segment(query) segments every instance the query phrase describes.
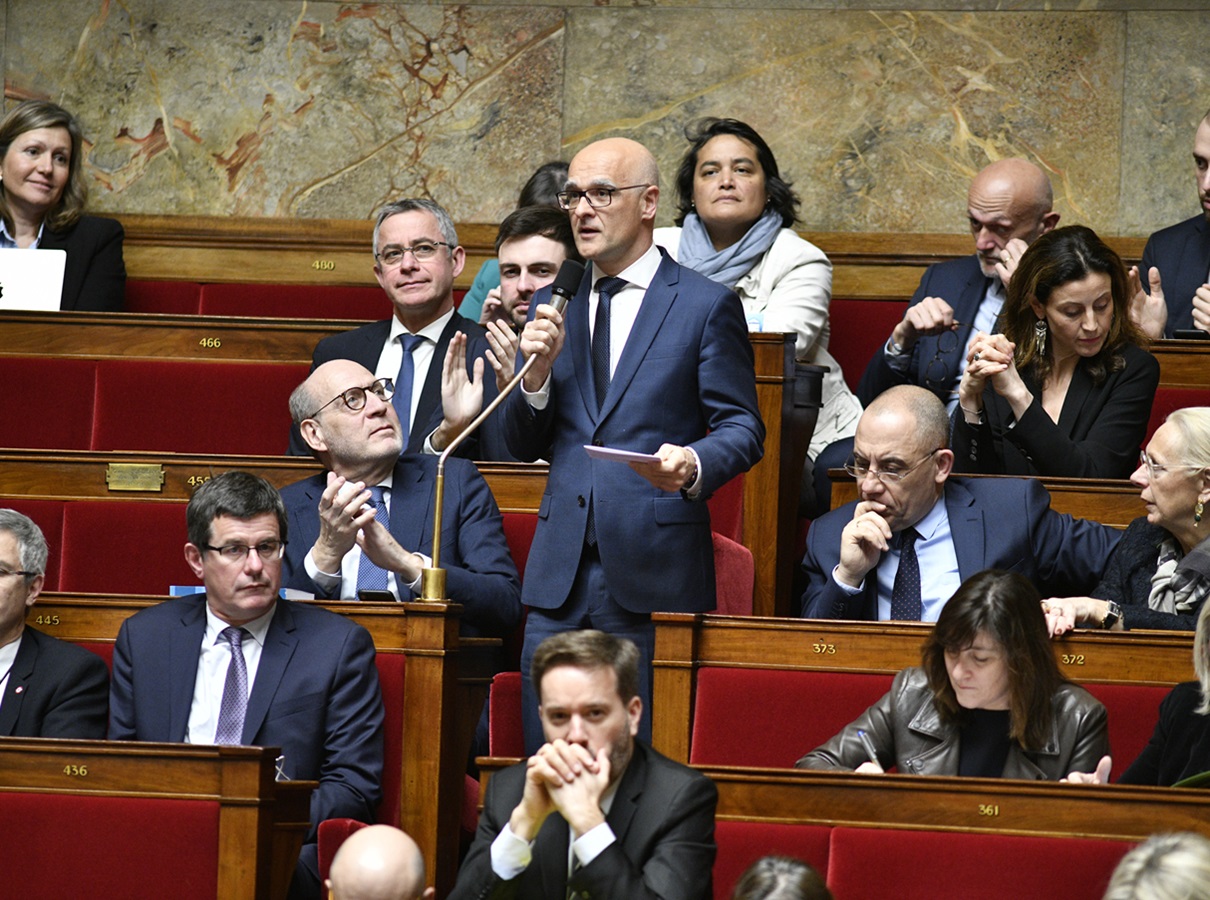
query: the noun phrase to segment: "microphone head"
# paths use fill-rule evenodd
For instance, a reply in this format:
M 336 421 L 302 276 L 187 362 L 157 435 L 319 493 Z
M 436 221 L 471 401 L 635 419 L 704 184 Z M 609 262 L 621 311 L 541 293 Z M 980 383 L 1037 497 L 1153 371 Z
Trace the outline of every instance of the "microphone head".
M 585 264 L 572 259 L 567 259 L 562 264 L 551 287 L 552 293 L 550 303 L 561 313 L 568 302 L 575 294 L 578 289 L 585 270 Z

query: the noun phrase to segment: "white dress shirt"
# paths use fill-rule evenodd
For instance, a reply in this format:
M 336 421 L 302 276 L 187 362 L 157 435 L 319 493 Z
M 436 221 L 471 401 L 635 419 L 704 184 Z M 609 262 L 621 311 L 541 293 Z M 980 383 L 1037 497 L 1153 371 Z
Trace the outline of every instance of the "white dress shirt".
M 201 644 L 193 698 L 185 738 L 187 744 L 214 744 L 228 668 L 232 659 L 231 644 L 220 638 L 220 633 L 231 624 L 217 617 L 207 604 L 206 611 L 206 628 Z M 249 698 L 252 691 L 266 635 L 276 609 L 275 602 L 273 607 L 265 614 L 241 626 L 250 634 L 243 639 L 241 646 L 247 671 Z

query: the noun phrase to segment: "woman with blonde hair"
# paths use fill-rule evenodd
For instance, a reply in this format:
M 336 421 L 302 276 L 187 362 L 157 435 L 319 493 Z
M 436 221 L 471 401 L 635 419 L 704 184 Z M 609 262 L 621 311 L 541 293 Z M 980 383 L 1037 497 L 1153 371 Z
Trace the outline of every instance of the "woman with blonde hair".
M 67 251 L 60 308 L 66 310 L 119 311 L 123 308 L 126 275 L 122 253 L 123 229 L 117 221 L 83 214 L 87 192 L 82 169 L 83 136 L 79 124 L 70 113 L 50 101 L 30 100 L 18 104 L 0 122 L 0 249 L 55 249 Z
M 1125 855 L 1116 867 L 1103 900 L 1182 900 L 1210 897 L 1210 840 L 1197 833 L 1184 832 L 1154 835 Z
M 1108 562 L 1100 583 L 1088 597 L 1053 598 L 1043 602 L 1052 636 L 1060 636 L 1076 626 L 1121 630 L 1131 628 L 1193 630 L 1210 587 L 1210 509 L 1210 407 L 1191 407 L 1174 411 L 1153 434 L 1130 480 L 1141 489 L 1141 499 L 1146 505 L 1146 515 L 1131 522 Z

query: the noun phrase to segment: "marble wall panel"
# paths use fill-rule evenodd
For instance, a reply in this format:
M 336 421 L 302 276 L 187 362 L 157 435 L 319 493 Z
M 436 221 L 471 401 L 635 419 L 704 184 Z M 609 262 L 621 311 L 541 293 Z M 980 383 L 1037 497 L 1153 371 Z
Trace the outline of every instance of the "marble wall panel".
M 773 0 L 754 10 L 746 0 L 587 0 L 345 3 L 323 0 L 0 0 L 0 44 L 8 105 L 25 95 L 55 98 L 80 114 L 91 145 L 92 206 L 101 211 L 268 216 L 365 217 L 387 197 L 428 192 L 464 221 L 498 221 L 510 208 L 527 173 L 545 159 L 569 155 L 597 136 L 626 133 L 653 147 L 668 184 L 684 149 L 683 126 L 701 115 L 737 115 L 765 134 L 803 198 L 803 226 L 829 230 L 962 232 L 968 179 L 990 159 L 1020 153 L 1050 169 L 1063 217 L 1115 233 L 1142 234 L 1195 212 L 1187 171 L 1192 127 L 1210 101 L 1201 44 L 1210 27 L 1210 0 Z M 668 192 L 659 221 L 670 221 L 674 203 Z
M 1194 132 L 1210 106 L 1210 58 L 1206 54 L 1206 41 L 1210 34 L 1210 9 L 1196 14 L 1139 12 L 1129 14 L 1124 105 L 1121 180 L 1122 210 L 1118 227 L 1125 234 L 1144 234 L 1195 215 L 1199 210 L 1194 182 L 1192 151 Z
M 960 13 L 864 12 L 735 12 L 720 29 L 718 20 L 685 10 L 570 10 L 564 127 L 571 150 L 603 134 L 628 132 L 653 147 L 668 181 L 683 151 L 682 126 L 700 115 L 730 115 L 747 120 L 769 139 L 781 166 L 796 180 L 807 228 L 862 231 L 953 231 L 965 228 L 965 193 L 972 174 L 992 159 L 1020 155 L 1036 159 L 1052 173 L 1058 207 L 1066 216 L 1103 228 L 1116 222 L 1124 30 L 1123 16 L 1053 13 L 1021 13 L 991 17 Z
M 267 216 L 365 217 L 389 197 L 429 193 L 463 221 L 496 220 L 508 211 L 528 169 L 559 152 L 563 14 L 558 8 L 351 4 L 222 0 L 205 4 L 132 0 L 121 5 L 100 0 L 43 0 L 10 4 L 6 79 L 8 96 L 51 95 L 82 115 L 92 138 L 93 207 L 102 210 Z

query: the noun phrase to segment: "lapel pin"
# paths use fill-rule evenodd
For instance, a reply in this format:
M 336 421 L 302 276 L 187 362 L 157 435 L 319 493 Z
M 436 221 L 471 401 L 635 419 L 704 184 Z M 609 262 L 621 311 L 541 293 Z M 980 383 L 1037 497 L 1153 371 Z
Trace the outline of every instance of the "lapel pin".
M 24 685 L 20 685 L 15 688 L 14 692 L 15 694 L 19 694 L 23 692 L 24 690 Z

